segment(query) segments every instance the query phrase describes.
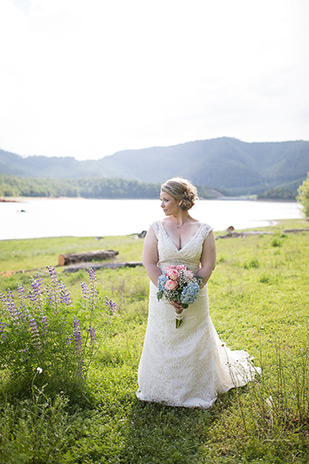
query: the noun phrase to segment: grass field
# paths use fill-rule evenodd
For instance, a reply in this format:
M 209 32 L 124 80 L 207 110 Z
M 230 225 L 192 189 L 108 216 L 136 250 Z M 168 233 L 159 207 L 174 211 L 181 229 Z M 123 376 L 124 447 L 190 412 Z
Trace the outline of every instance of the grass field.
M 1 389 L 0 444 L 0 463 L 60 463 L 187 464 L 291 463 L 304 464 L 309 461 L 309 354 L 308 321 L 309 233 L 287 234 L 282 231 L 287 228 L 309 228 L 308 221 L 286 221 L 262 230 L 274 233 L 243 238 L 217 239 L 217 266 L 209 282 L 210 312 L 219 336 L 231 349 L 246 349 L 255 359 L 255 364 L 262 367 L 262 377 L 246 386 L 221 395 L 210 410 L 172 408 L 161 405 L 141 403 L 134 397 L 137 386 L 137 370 L 147 322 L 148 290 L 149 282 L 143 267 L 110 270 L 104 269 L 96 271 L 99 291 L 117 303 L 118 311 L 111 333 L 100 340 L 100 347 L 90 367 L 84 397 L 77 401 L 60 394 L 54 398 L 15 397 L 9 394 L 10 383 L 4 381 Z M 119 251 L 118 261 L 141 261 L 143 240 L 132 236 L 97 239 L 91 238 L 57 238 L 26 240 L 0 241 L 0 291 L 5 292 L 8 287 L 17 295 L 17 283 L 28 288 L 31 276 L 38 272 L 48 281 L 47 265 L 56 266 L 59 254 L 89 250 L 112 249 Z M 79 311 L 80 281 L 87 281 L 88 276 L 86 271 L 69 274 L 56 267 L 59 278 L 63 280 L 72 295 L 75 311 Z M 2 374 L 3 379 L 7 379 L 7 369 Z

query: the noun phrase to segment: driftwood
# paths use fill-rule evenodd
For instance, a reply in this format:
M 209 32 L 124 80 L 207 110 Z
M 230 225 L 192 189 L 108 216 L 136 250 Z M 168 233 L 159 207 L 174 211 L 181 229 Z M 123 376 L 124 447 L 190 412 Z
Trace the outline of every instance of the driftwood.
M 234 232 L 234 228 L 230 227 L 227 230 L 227 234 L 221 236 L 217 236 L 216 239 L 233 238 L 245 237 L 249 236 L 258 235 L 270 235 L 274 233 L 275 232 L 267 231 L 256 231 L 238 232 Z M 303 229 L 287 229 L 282 232 L 284 233 L 296 233 L 309 232 L 309 228 L 305 228 Z
M 245 237 L 257 235 L 270 235 L 274 233 L 269 231 L 268 232 L 256 231 L 249 231 L 247 232 L 230 232 L 225 235 L 215 237 L 217 238 L 215 239 L 234 238 Z
M 309 228 L 305 228 L 303 229 L 287 229 L 282 232 L 284 233 L 294 233 L 309 232 Z
M 102 260 L 113 259 L 120 252 L 112 250 L 103 251 L 103 250 L 95 251 L 76 253 L 64 254 L 59 255 L 59 265 L 62 266 L 76 263 L 85 262 L 89 262 L 93 260 Z
M 132 267 L 143 266 L 142 262 L 124 262 L 120 263 L 84 263 L 72 265 L 65 268 L 64 272 L 68 272 L 70 273 L 77 272 L 77 271 L 89 268 L 98 269 L 102 268 L 111 269 L 121 268 L 128 267 Z

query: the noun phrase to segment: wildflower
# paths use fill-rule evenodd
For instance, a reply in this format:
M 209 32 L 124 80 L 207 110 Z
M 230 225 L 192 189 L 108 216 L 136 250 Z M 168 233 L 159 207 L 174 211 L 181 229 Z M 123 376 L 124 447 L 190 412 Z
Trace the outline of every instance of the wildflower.
M 40 367 L 36 367 L 38 368 L 36 369 L 39 374 L 41 374 L 43 371 L 44 370 Z
M 2 339 L 5 339 L 5 326 L 6 328 L 5 322 L 1 321 L 0 322 L 0 334 Z
M 12 319 L 17 320 L 18 320 L 18 313 L 16 309 L 13 294 L 12 292 L 9 288 L 7 291 L 7 295 L 6 304 L 12 318 Z
M 79 377 L 83 378 L 83 371 L 84 365 L 83 367 L 82 347 L 82 341 L 80 323 L 78 319 L 76 318 L 75 317 L 73 322 L 74 328 L 74 335 L 73 333 L 75 344 L 75 349 L 77 357 L 78 363 L 78 371 L 77 373 Z
M 82 291 L 82 295 L 84 299 L 84 300 L 88 300 L 89 294 L 89 289 L 86 283 L 84 282 L 79 283 L 81 284 Z
M 96 342 L 96 335 L 95 328 L 94 328 L 90 326 L 89 327 L 89 332 L 90 336 L 91 344 L 95 344 Z
M 69 293 L 64 283 L 61 281 L 59 285 L 60 295 L 60 303 L 62 303 L 68 306 L 72 304 L 72 301 Z
M 24 310 L 26 305 L 25 304 L 26 297 L 24 293 L 24 288 L 19 284 L 17 284 L 18 298 L 20 303 L 20 307 Z
M 96 274 L 93 268 L 88 268 L 87 271 L 89 275 L 90 281 L 94 283 L 98 282 L 97 281 Z
M 8 302 L 7 301 L 6 297 L 3 292 L 0 292 L 0 299 L 3 305 L 4 305 Z
M 79 355 L 83 354 L 82 353 L 82 343 L 81 332 L 80 323 L 78 319 L 76 318 L 75 317 L 73 322 L 74 328 L 74 337 L 76 353 Z
M 46 288 L 46 292 L 48 296 L 48 298 L 51 304 L 57 304 L 57 290 L 59 287 L 59 282 L 57 276 L 57 274 L 54 267 L 50 266 L 47 266 L 48 271 L 51 279 L 51 289 Z
M 30 318 L 29 323 L 32 335 L 32 337 L 34 344 L 37 348 L 40 348 L 41 343 L 40 342 L 40 338 L 38 329 L 36 321 L 34 318 Z
M 97 302 L 97 299 L 98 295 L 96 287 L 97 283 L 96 275 L 94 269 L 90 268 L 87 269 L 89 275 L 90 281 L 90 309 L 93 310 Z
M 115 302 L 111 299 L 106 298 L 106 306 L 109 306 L 111 312 L 114 313 L 116 312 L 117 308 L 117 306 Z

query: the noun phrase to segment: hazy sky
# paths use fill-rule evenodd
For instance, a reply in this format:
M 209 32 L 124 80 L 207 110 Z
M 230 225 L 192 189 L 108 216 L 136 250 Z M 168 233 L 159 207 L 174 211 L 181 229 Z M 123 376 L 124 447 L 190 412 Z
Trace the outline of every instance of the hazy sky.
M 309 0 L 0 0 L 0 148 L 23 155 L 72 156 L 78 159 L 97 159 L 123 149 L 175 144 L 200 139 L 229 136 L 249 141 L 309 140 Z

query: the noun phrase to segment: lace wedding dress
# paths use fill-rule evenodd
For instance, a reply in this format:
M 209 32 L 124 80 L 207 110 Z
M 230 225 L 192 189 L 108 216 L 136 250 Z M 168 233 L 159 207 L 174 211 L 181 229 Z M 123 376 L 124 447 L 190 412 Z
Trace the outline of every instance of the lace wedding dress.
M 248 354 L 244 351 L 231 351 L 220 340 L 209 315 L 207 284 L 201 291 L 196 301 L 183 311 L 183 324 L 176 330 L 174 308 L 164 299 L 157 301 L 157 288 L 151 281 L 148 321 L 143 350 L 139 366 L 138 375 L 139 388 L 136 396 L 141 400 L 161 403 L 172 406 L 210 408 L 215 401 L 218 393 L 223 393 L 234 387 L 242 386 L 252 380 L 258 369 L 253 367 Z M 169 264 L 183 264 L 194 272 L 198 270 L 204 240 L 212 229 L 208 224 L 201 224 L 197 232 L 183 248 L 179 251 L 166 232 L 161 221 L 156 221 L 152 226 L 158 240 L 159 265 L 163 272 Z

